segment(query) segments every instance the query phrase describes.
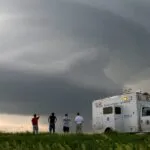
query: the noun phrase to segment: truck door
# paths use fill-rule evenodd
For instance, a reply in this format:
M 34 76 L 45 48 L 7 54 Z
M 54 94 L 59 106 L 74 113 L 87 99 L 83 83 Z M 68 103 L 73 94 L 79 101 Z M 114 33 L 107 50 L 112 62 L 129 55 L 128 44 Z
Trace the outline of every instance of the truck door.
M 115 106 L 114 109 L 114 116 L 115 126 L 115 130 L 121 132 L 125 131 L 124 130 L 123 116 L 123 110 L 121 106 Z
M 142 106 L 141 109 L 141 116 L 140 123 L 142 132 L 150 132 L 150 106 Z
M 113 114 L 114 107 L 112 106 L 106 106 L 108 107 L 103 107 L 103 126 L 104 130 L 108 128 L 110 128 L 114 130 L 114 112 Z

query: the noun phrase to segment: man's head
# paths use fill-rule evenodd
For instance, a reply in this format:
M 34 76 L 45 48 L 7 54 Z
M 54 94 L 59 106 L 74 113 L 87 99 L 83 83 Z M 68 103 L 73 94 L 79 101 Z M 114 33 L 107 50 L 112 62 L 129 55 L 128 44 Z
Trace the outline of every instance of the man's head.
M 66 118 L 68 115 L 69 114 L 65 114 Z
M 52 116 L 54 116 L 55 115 L 53 111 Z
M 77 115 L 78 116 L 81 114 L 78 112 Z
M 36 117 L 36 114 L 34 114 L 34 117 Z

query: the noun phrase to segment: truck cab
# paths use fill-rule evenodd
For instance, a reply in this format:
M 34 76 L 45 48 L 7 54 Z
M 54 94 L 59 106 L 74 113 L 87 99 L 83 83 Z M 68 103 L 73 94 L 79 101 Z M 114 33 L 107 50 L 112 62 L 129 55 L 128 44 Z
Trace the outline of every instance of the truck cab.
M 139 123 L 140 131 L 143 132 L 150 132 L 150 95 L 147 93 L 136 93 L 138 104 L 139 119 Z
M 150 105 L 143 105 L 141 106 L 140 121 L 140 127 L 142 132 L 150 132 Z

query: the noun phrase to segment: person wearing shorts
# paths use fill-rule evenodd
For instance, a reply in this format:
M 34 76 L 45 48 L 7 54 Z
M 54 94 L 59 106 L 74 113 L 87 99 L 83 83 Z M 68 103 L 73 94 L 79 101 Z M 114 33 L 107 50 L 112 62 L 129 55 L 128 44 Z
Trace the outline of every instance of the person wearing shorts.
M 69 133 L 70 129 L 69 131 L 70 127 L 69 126 L 70 120 L 68 116 L 68 114 L 65 114 L 64 118 L 63 119 L 63 132 L 65 133 Z

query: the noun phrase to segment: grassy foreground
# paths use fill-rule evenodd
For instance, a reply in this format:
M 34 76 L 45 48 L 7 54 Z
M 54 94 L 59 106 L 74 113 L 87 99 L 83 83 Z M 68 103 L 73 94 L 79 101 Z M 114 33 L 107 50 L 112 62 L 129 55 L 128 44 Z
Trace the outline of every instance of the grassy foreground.
M 53 135 L 42 133 L 44 134 L 34 135 L 30 134 L 32 133 L 24 133 L 12 134 L 0 133 L 0 150 L 150 150 L 150 134 L 141 135 L 129 134 L 119 134 L 115 133 L 110 135 L 103 135 L 105 134 L 97 135 L 99 134 L 88 135 L 84 134 L 82 135 L 68 134 L 70 135 L 58 134 Z

